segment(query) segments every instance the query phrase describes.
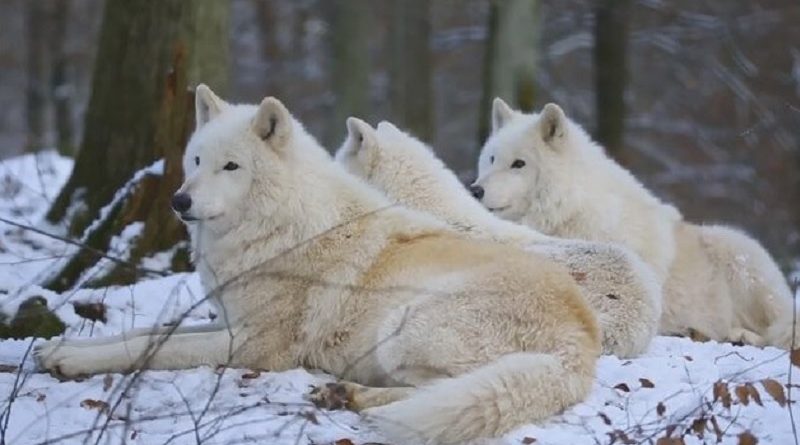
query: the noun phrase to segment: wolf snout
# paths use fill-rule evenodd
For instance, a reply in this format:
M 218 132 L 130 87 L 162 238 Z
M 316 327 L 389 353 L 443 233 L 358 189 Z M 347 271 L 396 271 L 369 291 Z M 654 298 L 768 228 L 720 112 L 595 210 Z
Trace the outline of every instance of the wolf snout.
M 483 197 L 485 192 L 483 187 L 479 185 L 474 184 L 469 186 L 469 190 L 473 197 L 477 199 L 477 200 L 481 200 Z
M 171 206 L 176 212 L 183 213 L 187 212 L 192 206 L 192 201 L 190 196 L 186 193 L 178 193 L 173 196 L 171 202 Z

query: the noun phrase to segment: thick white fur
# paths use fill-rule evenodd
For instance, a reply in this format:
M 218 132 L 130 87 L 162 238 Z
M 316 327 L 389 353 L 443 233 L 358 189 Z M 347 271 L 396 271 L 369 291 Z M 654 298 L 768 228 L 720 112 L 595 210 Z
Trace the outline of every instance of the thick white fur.
M 770 345 L 787 348 L 792 344 L 792 295 L 785 279 L 768 253 L 755 241 L 744 233 L 722 226 L 701 226 L 688 223 L 674 207 L 659 200 L 626 170 L 607 156 L 602 148 L 593 142 L 583 129 L 566 117 L 557 105 L 549 104 L 538 114 L 527 115 L 513 111 L 500 99 L 495 99 L 493 114 L 494 132 L 485 145 L 479 159 L 479 176 L 476 184 L 484 188 L 483 204 L 501 217 L 535 228 L 551 235 L 621 243 L 631 248 L 653 267 L 664 282 L 664 300 L 660 330 L 662 334 L 695 335 L 720 341 L 738 341 L 758 345 Z M 525 167 L 517 169 L 509 168 L 516 158 L 525 160 Z
M 472 237 L 516 245 L 566 265 L 576 279 L 598 318 L 602 333 L 604 352 L 622 357 L 636 356 L 644 351 L 657 330 L 661 309 L 661 287 L 651 269 L 634 254 L 624 247 L 609 244 L 556 238 L 544 235 L 533 229 L 503 220 L 492 215 L 469 194 L 452 171 L 423 143 L 387 122 L 380 123 L 375 131 L 368 123 L 351 117 L 348 121 L 348 138 L 336 154 L 336 160 L 352 173 L 364 179 L 399 204 L 428 213 L 446 222 L 455 229 Z
M 583 399 L 591 388 L 600 343 L 596 322 L 569 273 L 560 266 L 509 247 L 464 238 L 429 216 L 396 206 L 339 167 L 276 98 L 266 98 L 260 106 L 228 105 L 203 87 L 198 93 L 198 128 L 189 143 L 184 158 L 185 181 L 179 192 L 191 195 L 192 207 L 181 215 L 189 224 L 196 263 L 205 288 L 221 307 L 226 326 L 198 330 L 180 329 L 173 333 L 141 331 L 104 342 L 48 342 L 34 352 L 41 368 L 71 376 L 87 373 L 120 372 L 143 366 L 158 369 L 174 369 L 202 365 L 231 365 L 280 371 L 300 366 L 319 368 L 356 383 L 346 383 L 353 407 L 361 409 L 388 434 L 393 443 L 459 443 L 484 436 L 497 436 L 520 424 L 543 419 Z M 238 168 L 224 168 L 234 162 Z

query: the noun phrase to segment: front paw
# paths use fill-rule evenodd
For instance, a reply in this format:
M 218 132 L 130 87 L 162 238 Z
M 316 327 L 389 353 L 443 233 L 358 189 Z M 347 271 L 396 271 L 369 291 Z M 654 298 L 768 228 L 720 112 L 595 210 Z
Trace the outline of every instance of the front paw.
M 323 386 L 318 386 L 313 388 L 311 392 L 307 395 L 307 399 L 313 403 L 317 408 L 331 410 L 353 409 L 352 402 L 352 393 L 348 389 L 346 385 L 342 383 L 327 383 Z
M 86 367 L 88 363 L 85 357 L 81 357 L 77 348 L 69 345 L 62 339 L 45 341 L 34 348 L 33 355 L 34 361 L 38 370 L 47 372 L 55 377 L 73 379 L 85 376 L 90 372 Z

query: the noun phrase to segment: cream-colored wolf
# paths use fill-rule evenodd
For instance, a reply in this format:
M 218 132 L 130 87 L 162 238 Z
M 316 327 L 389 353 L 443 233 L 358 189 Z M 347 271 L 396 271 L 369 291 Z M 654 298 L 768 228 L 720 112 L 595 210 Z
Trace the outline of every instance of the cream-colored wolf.
M 581 127 L 566 117 L 561 108 L 554 104 L 547 104 L 540 114 L 524 114 L 513 111 L 501 99 L 495 99 L 493 113 L 493 133 L 484 146 L 479 161 L 479 177 L 475 184 L 483 204 L 500 217 L 533 227 L 550 235 L 624 244 L 639 254 L 656 272 L 664 284 L 664 297 L 660 331 L 664 334 L 695 335 L 719 341 L 739 341 L 756 345 L 771 345 L 789 349 L 792 343 L 793 321 L 792 295 L 787 282 L 772 258 L 760 244 L 743 232 L 719 225 L 696 225 L 685 221 L 678 210 L 657 198 L 630 173 L 606 155 L 603 149 L 592 141 Z
M 173 206 L 190 228 L 195 261 L 206 291 L 217 296 L 226 325 L 201 329 L 179 328 L 167 336 L 159 328 L 96 341 L 50 341 L 35 351 L 42 368 L 69 376 L 87 373 L 121 372 L 143 366 L 153 369 L 179 369 L 203 365 L 225 365 L 282 371 L 300 366 L 322 369 L 342 379 L 350 407 L 361 410 L 395 443 L 461 443 L 479 438 L 499 436 L 518 425 L 542 420 L 585 398 L 592 385 L 600 344 L 596 320 L 567 269 L 508 246 L 468 239 L 428 216 L 397 206 L 337 165 L 276 98 L 266 98 L 259 106 L 227 104 L 202 85 L 197 90 L 197 127 L 184 156 L 185 181 L 173 200 Z M 330 394 L 316 393 L 317 402 L 324 403 Z

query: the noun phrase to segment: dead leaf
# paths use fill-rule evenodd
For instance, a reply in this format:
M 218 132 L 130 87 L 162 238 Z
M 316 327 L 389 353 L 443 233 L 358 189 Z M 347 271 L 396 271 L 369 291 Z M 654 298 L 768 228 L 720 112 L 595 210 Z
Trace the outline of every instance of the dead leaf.
M 346 439 L 340 439 L 335 441 L 335 445 L 354 445 L 354 444 L 350 439 Z
M 42 393 L 38 393 L 36 399 L 37 402 L 41 402 L 45 400 L 46 396 L 46 394 Z
M 524 445 L 528 445 L 533 444 L 537 442 L 537 439 L 536 439 L 532 437 L 524 437 L 521 442 Z
M 103 323 L 107 323 L 107 309 L 104 303 L 97 302 L 72 302 L 75 314 L 81 317 L 95 322 L 99 321 Z
M 688 361 L 693 361 L 693 358 L 692 357 L 687 355 L 688 356 L 684 356 L 684 358 Z
M 610 436 L 611 442 L 609 443 L 613 444 L 618 442 L 627 445 L 632 445 L 636 443 L 636 442 L 632 440 L 628 437 L 624 431 L 618 429 L 611 432 L 612 433 L 606 433 Z
M 732 399 L 726 382 L 718 381 L 714 383 L 713 391 L 714 399 L 714 404 L 720 399 L 724 408 L 730 409 L 732 403 Z
M 745 385 L 740 385 L 735 388 L 735 393 L 738 399 L 742 405 L 747 406 L 749 405 L 749 397 L 750 393 Z
M 645 378 L 640 378 L 639 380 L 643 388 L 654 388 L 654 386 L 655 386 L 653 382 Z
M 662 416 L 665 414 L 666 410 L 666 408 L 662 401 L 657 404 L 657 412 L 658 416 Z
M 573 271 L 571 274 L 574 279 L 577 283 L 581 283 L 585 281 L 587 274 L 586 272 L 577 271 Z
M 80 406 L 86 409 L 96 410 L 102 413 L 107 412 L 109 407 L 107 402 L 99 400 L 91 399 L 84 399 L 80 404 Z
M 133 430 L 131 433 L 130 439 L 133 440 L 135 440 L 138 435 L 138 431 L 137 430 Z
M 247 372 L 241 375 L 242 380 L 243 379 L 255 379 L 259 377 L 261 373 L 258 369 L 253 371 Z
M 612 423 L 610 419 L 605 413 L 599 412 L 598 415 L 603 421 L 605 425 L 611 425 L 611 423 Z
M 18 366 L 13 365 L 1 364 L 0 365 L 0 373 L 16 373 L 18 369 Z
M 676 438 L 666 437 L 667 436 L 660 438 L 656 441 L 656 445 L 685 445 L 684 439 L 680 438 Z
M 793 366 L 800 367 L 800 349 L 793 349 L 790 354 L 790 360 Z
M 110 374 L 106 374 L 103 379 L 103 391 L 106 392 L 112 387 L 113 383 L 114 380 L 112 375 Z
M 707 419 L 701 416 L 693 421 L 691 427 L 692 430 L 701 440 L 704 436 L 704 431 L 705 433 Z
M 755 387 L 755 386 L 750 383 L 746 383 L 745 386 L 751 398 L 754 402 L 760 406 L 763 406 L 763 404 L 760 397 L 760 394 Z
M 754 436 L 748 431 L 744 431 L 738 435 L 738 445 L 755 445 L 758 443 L 758 439 Z
M 761 382 L 766 392 L 782 407 L 786 406 L 787 400 L 783 386 L 775 380 L 771 379 L 763 379 Z
M 615 389 L 625 392 L 630 392 L 630 389 L 628 385 L 624 383 L 621 383 L 614 386 L 614 390 Z

